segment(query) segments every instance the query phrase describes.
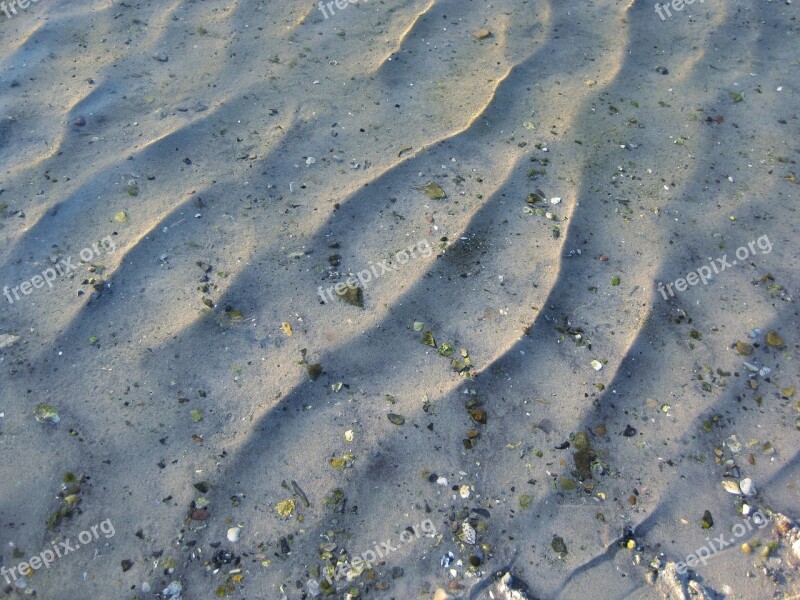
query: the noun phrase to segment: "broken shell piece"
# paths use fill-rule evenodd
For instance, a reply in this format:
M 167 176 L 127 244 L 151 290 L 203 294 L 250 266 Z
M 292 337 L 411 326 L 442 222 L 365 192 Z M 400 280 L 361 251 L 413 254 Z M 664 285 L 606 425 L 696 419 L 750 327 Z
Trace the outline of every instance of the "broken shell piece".
M 458 537 L 463 542 L 470 545 L 474 545 L 476 542 L 476 532 L 474 528 L 470 525 L 468 521 L 464 521 L 461 526 L 461 530 Z
M 227 530 L 227 539 L 231 542 L 237 542 L 239 539 L 241 531 L 239 527 L 232 527 Z
M 442 588 L 437 588 L 434 594 L 433 599 L 434 600 L 448 600 L 452 597 Z
M 527 584 L 518 578 L 511 575 L 511 572 L 506 572 L 501 578 L 497 585 L 498 600 L 531 600 L 533 597 Z
M 593 359 L 590 364 L 597 371 L 602 370 L 603 366 L 601 362 L 595 359 Z
M 722 483 L 723 486 L 726 491 L 733 494 L 741 495 L 742 493 L 739 483 L 735 481 L 731 480 L 723 480 Z
M 459 494 L 461 498 L 466 499 L 470 497 L 470 490 L 468 485 L 462 485 L 459 490 Z
M 740 488 L 743 495 L 748 496 L 752 496 L 756 494 L 756 490 L 755 486 L 750 478 L 745 478 L 740 481 Z
M 555 197 L 550 199 L 550 203 L 554 205 L 558 204 L 560 203 L 562 199 L 559 197 Z

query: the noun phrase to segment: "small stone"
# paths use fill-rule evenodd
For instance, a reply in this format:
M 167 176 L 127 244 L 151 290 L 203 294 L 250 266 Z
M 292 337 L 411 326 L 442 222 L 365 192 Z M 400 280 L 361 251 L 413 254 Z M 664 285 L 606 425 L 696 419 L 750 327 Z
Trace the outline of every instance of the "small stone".
M 784 342 L 780 335 L 775 331 L 768 331 L 766 338 L 767 345 L 771 347 L 782 347 L 784 344 Z
M 740 484 L 740 488 L 743 495 L 748 496 L 752 496 L 756 494 L 756 490 L 755 486 L 750 478 L 746 478 L 741 480 Z
M 389 421 L 393 424 L 398 426 L 402 426 L 405 422 L 405 418 L 403 416 L 393 413 L 389 413 L 387 416 Z
M 711 529 L 714 523 L 712 515 L 709 510 L 705 510 L 700 522 L 703 529 Z
M 484 28 L 476 30 L 473 34 L 473 36 L 477 39 L 485 39 L 491 36 L 492 35 L 490 30 L 485 28 Z
M 314 579 L 309 579 L 307 582 L 307 587 L 308 591 L 311 596 L 315 597 L 319 596 L 321 592 L 320 585 L 318 581 Z
M 0 337 L 0 349 L 9 348 L 15 344 L 15 343 L 21 339 L 20 336 L 10 335 L 6 334 L 2 334 Z
M 73 121 L 73 125 L 74 125 L 78 127 L 82 127 L 86 125 L 86 121 L 84 117 L 80 116 Z
M 133 565 L 134 563 L 130 560 L 122 560 L 121 563 L 121 567 L 123 572 L 127 572 Z
M 738 482 L 731 480 L 723 480 L 722 483 L 723 486 L 726 491 L 732 494 L 741 495 L 742 491 Z
M 157 61 L 162 62 L 166 62 L 168 61 L 168 57 L 165 53 L 161 52 L 153 54 L 153 58 Z
M 449 594 L 442 588 L 437 588 L 434 593 L 433 600 L 448 600 L 451 598 Z
M 655 70 L 656 70 L 656 72 L 663 75 L 667 75 L 669 72 L 667 68 L 663 66 L 657 66 Z
M 568 554 L 567 547 L 562 537 L 554 534 L 551 544 L 551 548 L 562 558 Z
M 183 588 L 182 582 L 178 581 L 173 581 L 163 590 L 162 595 L 169 598 L 179 595 Z
M 227 530 L 226 536 L 229 541 L 234 543 L 238 541 L 240 536 L 241 530 L 239 527 L 232 527 Z

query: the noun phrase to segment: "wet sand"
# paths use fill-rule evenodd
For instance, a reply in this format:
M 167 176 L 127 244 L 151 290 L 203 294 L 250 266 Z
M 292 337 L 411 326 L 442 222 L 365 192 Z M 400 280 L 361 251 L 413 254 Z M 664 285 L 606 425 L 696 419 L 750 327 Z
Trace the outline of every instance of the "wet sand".
M 675 567 L 723 534 L 727 543 L 687 570 L 712 598 L 797 598 L 800 591 L 792 525 L 800 517 L 798 447 L 800 328 L 797 200 L 800 195 L 798 12 L 796 3 L 707 0 L 661 18 L 649 1 L 362 1 L 323 12 L 310 2 L 71 3 L 41 0 L 0 19 L 0 475 L 0 565 L 7 570 L 70 541 L 80 547 L 24 575 L 0 573 L 0 587 L 8 597 L 69 598 L 301 598 L 335 589 L 329 597 L 396 598 L 462 597 L 515 556 L 512 569 L 537 598 L 679 598 L 665 583 Z M 324 292 L 339 283 L 347 298 Z

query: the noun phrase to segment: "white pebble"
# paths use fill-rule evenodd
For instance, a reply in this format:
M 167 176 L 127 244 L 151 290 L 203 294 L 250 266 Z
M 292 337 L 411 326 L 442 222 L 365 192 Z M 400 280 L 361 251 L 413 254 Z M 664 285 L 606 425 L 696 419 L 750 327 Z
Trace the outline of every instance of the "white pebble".
M 232 527 L 227 530 L 227 539 L 232 542 L 237 542 L 239 539 L 241 531 L 239 527 Z
M 755 486 L 750 478 L 745 478 L 740 481 L 740 487 L 743 495 L 747 496 L 751 496 L 756 494 Z

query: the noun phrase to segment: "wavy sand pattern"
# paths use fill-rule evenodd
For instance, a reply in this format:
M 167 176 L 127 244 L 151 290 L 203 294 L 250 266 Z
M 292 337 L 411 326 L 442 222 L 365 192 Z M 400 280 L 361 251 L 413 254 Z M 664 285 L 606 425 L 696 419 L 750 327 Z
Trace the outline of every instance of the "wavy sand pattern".
M 402 598 L 491 597 L 475 584 L 509 562 L 537 599 L 690 597 L 653 583 L 650 561 L 683 561 L 709 538 L 731 533 L 744 503 L 773 516 L 767 529 L 754 530 L 689 571 L 713 598 L 797 598 L 797 558 L 775 529 L 774 511 L 798 519 L 799 354 L 797 204 L 800 193 L 800 17 L 796 3 L 706 0 L 660 19 L 650 1 L 362 0 L 325 16 L 310 2 L 69 2 L 41 0 L 0 21 L 0 284 L 12 294 L 0 298 L 0 565 L 6 569 L 108 519 L 115 531 L 36 571 L 0 580 L 3 595 L 45 598 L 300 598 L 312 596 L 325 565 L 364 553 L 386 539 L 395 548 L 329 597 Z M 657 288 L 760 238 L 767 241 L 708 282 L 664 298 Z M 390 269 L 363 285 L 363 309 L 338 300 L 321 303 L 318 291 L 385 260 Z M 77 269 L 26 295 L 20 286 L 53 265 L 72 256 Z M 467 350 L 473 367 L 460 374 L 422 338 L 428 330 L 443 354 Z M 747 477 L 757 485 L 752 499 L 726 493 L 720 482 Z M 429 521 L 437 532 L 400 543 L 405 528 Z M 60 423 L 37 422 L 33 411 L 42 402 L 58 409 Z M 434 249 L 400 264 L 396 253 L 420 241 Z M 90 259 L 81 264 L 80 252 L 102 239 L 112 240 Z M 49 515 L 70 506 L 73 512 L 48 531 Z M 433 181 L 448 197 L 430 199 L 423 188 Z M 347 499 L 343 507 L 324 500 L 337 487 Z M 710 532 L 699 525 L 706 509 L 714 516 Z M 324 372 L 312 381 L 306 367 L 317 362 Z M 486 412 L 485 424 L 469 416 L 475 407 Z M 66 472 L 75 473 L 79 484 L 61 484 Z M 525 200 L 542 189 L 544 202 Z

